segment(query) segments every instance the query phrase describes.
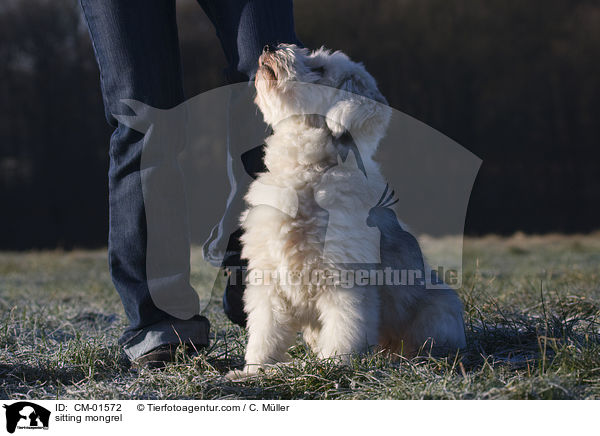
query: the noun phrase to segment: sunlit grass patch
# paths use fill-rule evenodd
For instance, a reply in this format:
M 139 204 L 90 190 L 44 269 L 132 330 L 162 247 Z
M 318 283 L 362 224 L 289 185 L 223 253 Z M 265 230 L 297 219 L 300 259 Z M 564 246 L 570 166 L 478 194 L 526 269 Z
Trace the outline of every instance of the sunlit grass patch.
M 126 323 L 119 298 L 111 284 L 104 251 L 0 253 L 0 397 L 13 399 L 68 398 L 108 399 L 164 398 L 234 399 L 561 399 L 600 398 L 600 342 L 599 331 L 600 301 L 600 235 L 582 236 L 515 236 L 510 238 L 490 237 L 465 240 L 463 288 L 458 290 L 464 303 L 468 347 L 460 353 L 437 358 L 425 356 L 410 360 L 378 354 L 355 356 L 350 366 L 340 366 L 335 360 L 319 360 L 299 339 L 291 351 L 292 363 L 277 366 L 244 381 L 229 381 L 223 376 L 228 370 L 242 366 L 246 332 L 228 321 L 222 313 L 219 293 L 213 296 L 205 311 L 212 325 L 210 346 L 191 356 L 184 353 L 181 347 L 174 362 L 163 370 L 131 369 L 123 357 L 117 340 Z M 213 287 L 215 271 L 197 263 L 193 268 L 193 282 L 205 299 Z

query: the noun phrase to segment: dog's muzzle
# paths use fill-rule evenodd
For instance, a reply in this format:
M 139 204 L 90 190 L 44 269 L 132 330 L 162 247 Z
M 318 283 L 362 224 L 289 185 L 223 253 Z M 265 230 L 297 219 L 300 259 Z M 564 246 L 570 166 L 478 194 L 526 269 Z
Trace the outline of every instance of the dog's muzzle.
M 265 80 L 270 80 L 277 81 L 277 75 L 274 70 L 271 66 L 272 62 L 273 62 L 271 58 L 273 52 L 263 52 L 259 59 L 259 66 L 258 71 L 262 77 L 261 78 Z

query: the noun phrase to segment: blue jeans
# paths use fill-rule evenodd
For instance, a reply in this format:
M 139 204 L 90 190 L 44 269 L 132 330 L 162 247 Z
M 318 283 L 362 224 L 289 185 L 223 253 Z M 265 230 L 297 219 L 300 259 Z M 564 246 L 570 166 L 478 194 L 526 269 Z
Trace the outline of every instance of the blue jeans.
M 169 109 L 183 102 L 184 96 L 175 11 L 175 0 L 80 0 L 99 67 L 102 93 L 107 120 L 115 129 L 110 140 L 109 197 L 109 264 L 112 280 L 120 296 L 130 323 L 120 340 L 128 357 L 134 359 L 161 345 L 191 342 L 199 346 L 208 345 L 209 324 L 207 319 L 197 314 L 188 319 L 178 319 L 157 308 L 150 297 L 146 272 L 147 248 L 147 229 L 140 171 L 140 162 L 144 135 L 121 124 L 113 115 L 133 115 L 120 99 L 136 100 L 160 109 Z M 280 42 L 298 42 L 294 31 L 292 0 L 197 0 L 214 24 L 228 63 L 227 76 L 230 82 L 246 81 L 254 75 L 258 57 L 265 45 Z M 165 217 L 163 241 L 171 241 L 168 264 L 160 266 L 168 278 L 165 282 L 173 296 L 192 308 L 199 307 L 198 297 L 190 283 L 189 227 L 186 214 L 174 214 Z M 176 157 L 181 150 L 177 145 L 169 147 L 158 162 L 143 175 L 151 181 L 153 172 L 177 181 L 165 204 L 168 210 L 185 211 L 185 194 L 182 175 Z

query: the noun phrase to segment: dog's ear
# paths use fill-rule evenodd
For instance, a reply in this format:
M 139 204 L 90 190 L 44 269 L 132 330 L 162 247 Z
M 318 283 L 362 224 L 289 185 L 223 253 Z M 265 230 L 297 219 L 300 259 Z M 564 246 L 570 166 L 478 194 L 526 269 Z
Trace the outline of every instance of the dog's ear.
M 385 132 L 391 115 L 391 109 L 387 106 L 387 102 L 377 88 L 375 81 L 366 71 L 361 64 L 357 64 L 350 75 L 342 82 L 334 105 L 327 111 L 326 118 L 327 123 L 334 137 L 339 137 L 347 131 L 352 135 L 366 135 L 380 139 Z

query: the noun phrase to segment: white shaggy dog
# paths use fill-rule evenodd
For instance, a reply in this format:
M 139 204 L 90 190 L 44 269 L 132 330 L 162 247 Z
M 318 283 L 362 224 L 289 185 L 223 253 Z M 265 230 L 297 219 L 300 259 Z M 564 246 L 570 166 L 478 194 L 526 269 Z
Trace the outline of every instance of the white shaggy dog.
M 256 102 L 274 133 L 266 141 L 264 161 L 268 171 L 260 175 L 252 184 L 246 196 L 248 208 L 241 218 L 244 231 L 242 257 L 248 260 L 248 279 L 244 297 L 245 309 L 248 315 L 248 341 L 244 374 L 251 374 L 261 367 L 288 359 L 287 350 L 301 330 L 306 343 L 321 357 L 335 357 L 347 362 L 351 353 L 362 353 L 374 348 L 413 356 L 428 339 L 436 346 L 455 350 L 465 345 L 461 303 L 452 289 L 428 290 L 419 285 L 388 286 L 357 279 L 352 286 L 343 286 L 336 271 L 349 265 L 377 265 L 395 253 L 382 253 L 380 245 L 380 232 L 373 223 L 365 225 L 373 216 L 373 206 L 387 202 L 382 193 L 386 185 L 373 156 L 388 124 L 391 112 L 374 81 L 361 64 L 353 62 L 344 54 L 320 49 L 313 52 L 291 45 L 282 44 L 277 47 L 266 47 L 260 59 L 255 84 L 257 92 Z

